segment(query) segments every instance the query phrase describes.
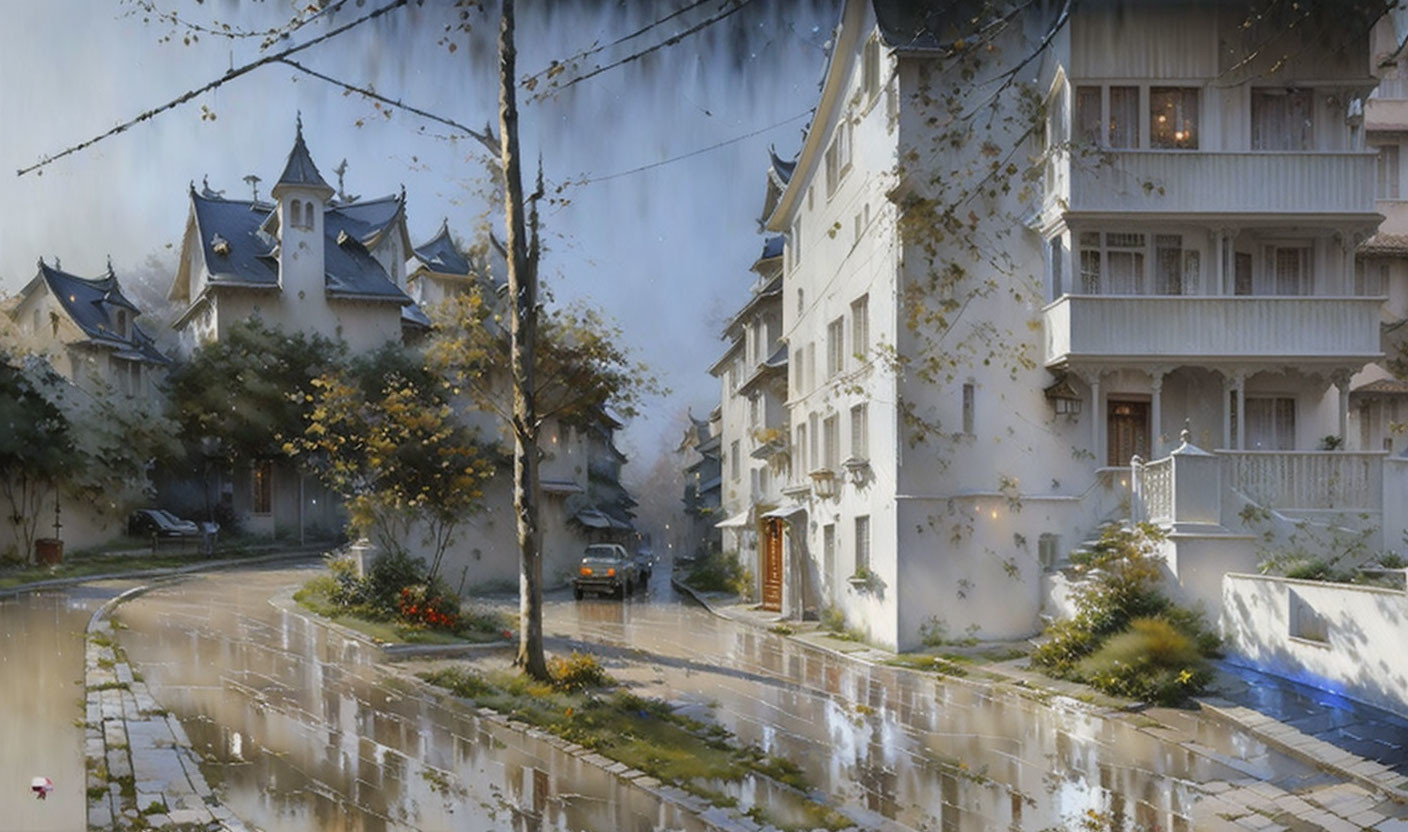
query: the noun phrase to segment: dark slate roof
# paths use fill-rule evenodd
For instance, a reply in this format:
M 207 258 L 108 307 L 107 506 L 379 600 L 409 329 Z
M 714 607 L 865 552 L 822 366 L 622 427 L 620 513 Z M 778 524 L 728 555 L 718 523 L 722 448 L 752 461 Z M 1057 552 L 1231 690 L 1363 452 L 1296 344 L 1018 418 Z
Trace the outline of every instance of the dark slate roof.
M 471 272 L 471 265 L 468 259 L 455 245 L 450 233 L 446 219 L 436 235 L 424 244 L 414 247 L 415 254 L 435 271 L 446 274 L 466 275 Z
M 409 297 L 394 283 L 380 263 L 370 253 L 356 234 L 363 226 L 355 218 L 346 217 L 340 209 L 325 212 L 324 266 L 327 292 L 331 296 L 394 300 L 410 303 Z
M 207 267 L 214 285 L 235 283 L 278 287 L 278 263 L 272 239 L 259 231 L 268 214 L 264 207 L 248 201 L 206 197 L 192 191 L 191 197 Z M 383 199 L 333 207 L 324 213 L 324 269 L 327 293 L 333 296 L 391 300 L 409 303 L 409 299 L 368 251 L 362 241 L 380 232 L 401 211 L 398 197 L 388 197 Z M 228 243 L 228 252 L 220 255 L 214 250 L 217 240 Z
M 759 259 L 768 259 L 782 256 L 784 247 L 784 238 L 780 235 L 776 235 L 766 239 Z
M 401 198 L 393 195 L 377 199 L 344 204 L 336 203 L 330 206 L 328 213 L 337 215 L 340 219 L 340 227 L 365 244 L 381 233 L 396 219 L 402 208 Z
M 796 164 L 796 160 L 788 161 L 782 160 L 777 154 L 774 148 L 770 148 L 769 151 L 771 166 L 776 172 L 783 185 L 788 183 L 795 169 Z
M 86 336 L 116 348 L 123 357 L 157 363 L 168 363 L 168 359 L 157 350 L 153 341 L 134 321 L 140 311 L 122 292 L 118 281 L 111 269 L 102 277 L 90 279 L 82 278 L 49 266 L 41 260 L 39 264 L 39 275 L 69 316 Z M 118 306 L 132 312 L 131 333 L 127 338 L 118 334 L 115 310 Z
M 784 366 L 788 363 L 788 343 L 782 343 L 774 353 L 766 360 L 765 365 L 772 368 Z
M 401 307 L 401 316 L 403 325 L 408 325 L 428 329 L 432 328 L 432 322 L 428 315 L 424 312 L 418 304 L 414 303 L 410 303 Z
M 310 155 L 303 138 L 300 118 L 298 122 L 295 142 L 290 152 L 283 172 L 275 184 L 275 189 L 285 186 L 311 187 L 330 195 L 334 192 L 320 174 Z
M 931 50 L 940 49 L 942 45 L 938 33 L 942 28 L 944 16 L 961 19 L 963 15 L 955 13 L 954 4 L 939 4 L 917 3 L 912 0 L 873 0 L 873 5 L 880 33 L 887 46 L 904 50 Z
M 248 201 L 206 197 L 192 190 L 191 198 L 207 270 L 213 283 L 230 282 L 278 286 L 278 263 L 273 254 L 273 243 L 258 231 L 268 213 L 262 205 L 257 206 Z M 214 249 L 218 239 L 228 243 L 228 253 L 218 255 Z

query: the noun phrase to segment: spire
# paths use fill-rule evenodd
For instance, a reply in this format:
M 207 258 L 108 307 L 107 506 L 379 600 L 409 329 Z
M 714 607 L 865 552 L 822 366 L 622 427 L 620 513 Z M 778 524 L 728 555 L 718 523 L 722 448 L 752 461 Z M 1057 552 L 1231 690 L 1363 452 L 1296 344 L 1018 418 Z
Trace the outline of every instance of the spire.
M 110 253 L 106 257 L 106 266 L 107 276 L 110 278 L 115 278 L 115 274 Z
M 313 189 L 324 201 L 336 193 L 324 180 L 310 156 L 303 137 L 301 117 L 301 112 L 297 119 L 296 135 L 294 144 L 290 152 L 283 172 L 270 192 L 277 199 L 285 188 L 294 187 Z

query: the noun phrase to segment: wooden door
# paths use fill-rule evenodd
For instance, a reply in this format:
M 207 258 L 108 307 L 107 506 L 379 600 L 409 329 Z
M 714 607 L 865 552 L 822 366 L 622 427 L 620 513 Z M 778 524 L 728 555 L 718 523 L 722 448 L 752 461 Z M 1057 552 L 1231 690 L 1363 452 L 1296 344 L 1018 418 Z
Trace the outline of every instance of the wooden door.
M 1150 450 L 1149 402 L 1136 401 L 1110 401 L 1108 405 L 1107 440 L 1108 449 L 1107 466 L 1128 466 L 1133 455 L 1137 454 L 1147 460 Z
M 764 610 L 780 612 L 782 604 L 783 560 L 783 521 L 777 518 L 768 518 L 765 529 L 763 582 L 762 589 L 762 606 Z

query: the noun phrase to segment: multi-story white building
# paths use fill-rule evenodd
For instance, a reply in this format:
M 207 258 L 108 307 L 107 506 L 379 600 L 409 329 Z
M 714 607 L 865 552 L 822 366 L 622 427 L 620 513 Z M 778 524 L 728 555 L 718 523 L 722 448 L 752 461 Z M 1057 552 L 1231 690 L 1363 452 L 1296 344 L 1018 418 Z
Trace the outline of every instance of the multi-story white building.
M 1380 294 L 1356 275 L 1356 247 L 1378 227 L 1374 152 L 1364 146 L 1363 102 L 1373 87 L 1367 38 L 1351 33 L 1327 47 L 1314 25 L 1287 28 L 1270 18 L 1250 28 L 1234 9 L 1218 4 L 1098 4 L 1030 13 L 968 33 L 966 19 L 863 0 L 848 0 L 837 30 L 812 125 L 795 160 L 770 171 L 764 226 L 785 235 L 782 333 L 789 350 L 790 479 L 776 545 L 786 610 L 801 615 L 830 604 L 880 644 L 910 648 L 926 634 L 1016 638 L 1038 630 L 1045 575 L 1105 521 L 1136 516 L 1167 525 L 1169 569 L 1189 597 L 1216 605 L 1221 572 L 1254 566 L 1260 533 L 1241 522 L 1248 506 L 1266 510 L 1273 523 L 1366 517 L 1393 543 L 1399 518 L 1382 513 L 1396 487 L 1381 450 L 1365 450 L 1349 427 L 1350 378 L 1380 357 Z
M 781 574 L 775 569 L 770 574 L 758 543 L 763 540 L 781 541 L 777 535 L 768 536 L 767 529 L 782 523 L 779 518 L 768 516 L 779 508 L 787 475 L 785 405 L 787 394 L 787 346 L 782 341 L 782 237 L 769 237 L 752 269 L 756 276 L 747 301 L 726 325 L 724 336 L 730 346 L 710 370 L 721 383 L 720 449 L 722 466 L 721 519 L 715 524 L 723 533 L 723 550 L 736 553 L 755 577 L 754 593 L 761 598 L 766 609 L 781 609 Z

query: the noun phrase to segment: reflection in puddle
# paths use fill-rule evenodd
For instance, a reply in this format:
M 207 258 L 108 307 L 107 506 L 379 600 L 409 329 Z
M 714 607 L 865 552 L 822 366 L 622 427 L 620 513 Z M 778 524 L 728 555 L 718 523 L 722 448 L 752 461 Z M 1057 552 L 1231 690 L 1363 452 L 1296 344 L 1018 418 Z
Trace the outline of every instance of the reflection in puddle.
M 264 599 L 299 576 L 287 573 L 210 576 L 153 592 L 124 606 L 118 616 L 133 628 L 121 634 L 122 643 L 159 700 L 180 718 L 196 750 L 209 760 L 202 770 L 231 811 L 264 830 L 522 830 L 704 830 L 708 826 L 544 742 L 525 738 L 377 670 L 362 646 L 268 605 Z
M 117 591 L 99 584 L 66 591 L 33 592 L 0 600 L 0 712 L 6 715 L 0 726 L 0 814 L 5 828 L 39 831 L 82 829 L 86 823 L 84 751 L 84 629 L 94 609 Z M 45 801 L 35 800 L 28 784 L 36 775 L 50 778 L 55 788 Z

